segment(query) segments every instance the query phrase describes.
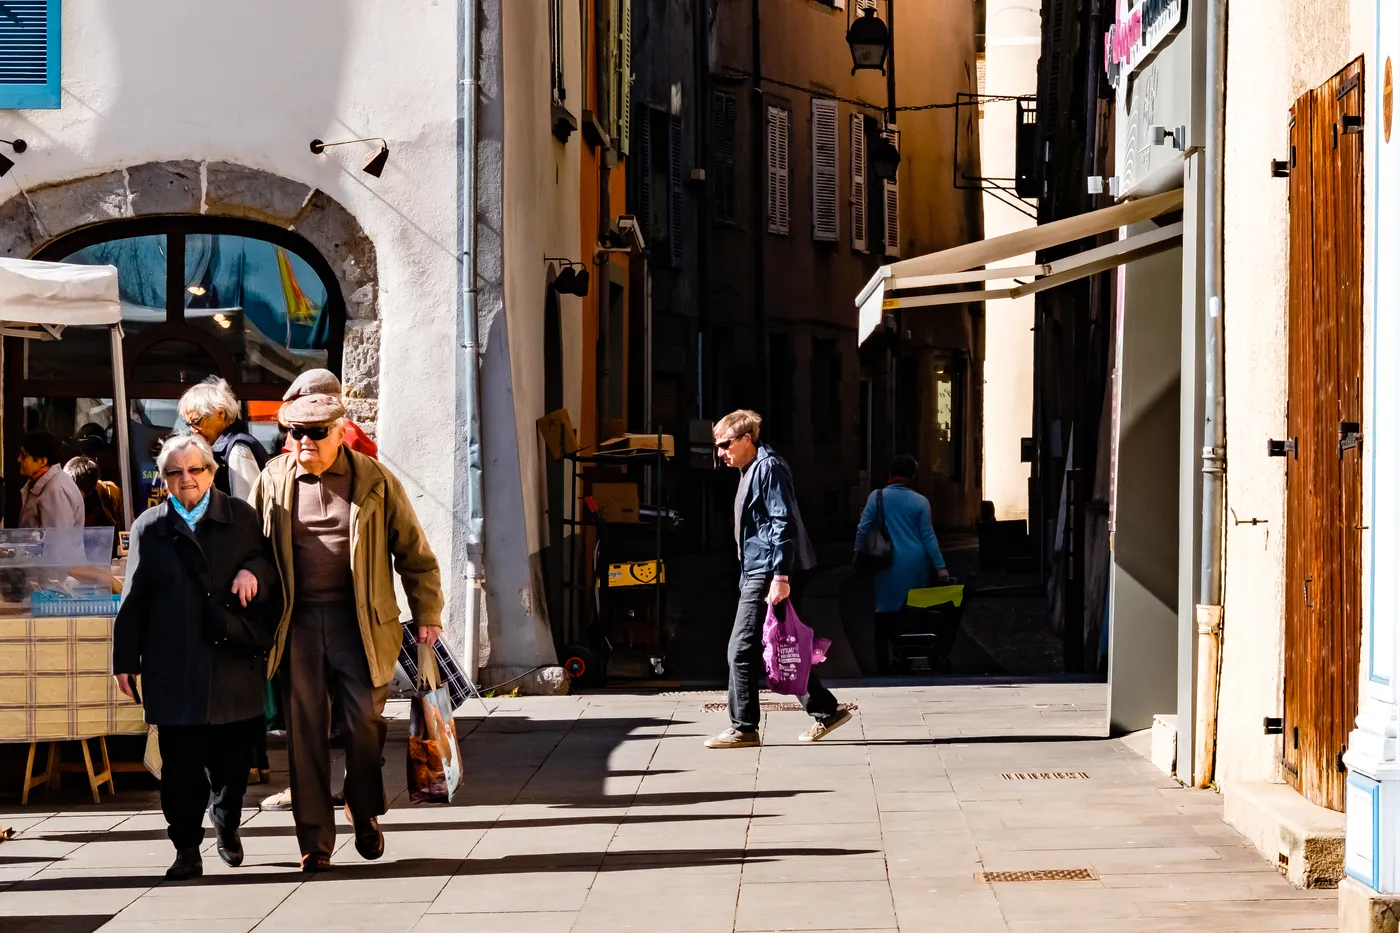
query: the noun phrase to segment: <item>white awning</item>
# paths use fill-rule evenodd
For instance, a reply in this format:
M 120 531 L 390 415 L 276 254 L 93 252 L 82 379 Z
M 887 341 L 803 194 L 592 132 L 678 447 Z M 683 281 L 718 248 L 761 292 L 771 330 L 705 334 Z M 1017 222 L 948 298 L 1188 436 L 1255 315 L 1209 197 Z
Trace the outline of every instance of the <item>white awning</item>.
M 1179 189 L 1068 218 L 880 267 L 855 301 L 859 309 L 859 339 L 862 343 L 879 325 L 886 310 L 1020 297 L 1060 285 L 1181 245 L 1182 225 L 1178 223 L 1102 246 L 1049 263 L 1004 267 L 987 265 L 1111 231 L 1179 210 L 1183 204 L 1183 192 Z M 1012 282 L 997 288 L 957 290 L 969 282 Z M 952 290 L 916 295 L 906 293 L 945 288 Z
M 116 267 L 38 261 L 0 257 L 0 324 L 11 330 L 29 325 L 47 328 L 75 325 L 94 325 L 109 326 L 121 323 L 122 317 L 118 286 L 118 275 Z

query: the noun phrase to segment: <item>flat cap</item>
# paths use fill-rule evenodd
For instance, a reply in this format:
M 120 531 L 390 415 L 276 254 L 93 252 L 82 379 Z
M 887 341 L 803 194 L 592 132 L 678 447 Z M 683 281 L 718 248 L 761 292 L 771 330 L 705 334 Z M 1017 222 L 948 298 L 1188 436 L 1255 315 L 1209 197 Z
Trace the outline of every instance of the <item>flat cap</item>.
M 327 369 L 313 369 L 299 375 L 283 396 L 283 402 L 278 415 L 279 421 L 284 427 L 291 424 L 312 425 L 329 424 L 344 416 L 346 411 L 342 396 L 342 385 L 336 376 Z

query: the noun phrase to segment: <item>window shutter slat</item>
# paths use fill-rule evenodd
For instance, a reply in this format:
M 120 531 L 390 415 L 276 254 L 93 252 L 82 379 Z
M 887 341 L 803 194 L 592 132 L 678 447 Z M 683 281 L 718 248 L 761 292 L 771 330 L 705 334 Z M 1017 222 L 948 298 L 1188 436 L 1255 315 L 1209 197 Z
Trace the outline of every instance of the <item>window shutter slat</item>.
M 634 78 L 632 73 L 631 0 L 619 0 L 621 17 L 619 27 L 617 66 L 617 79 L 620 97 L 618 103 L 618 131 L 620 151 L 625 156 L 630 153 L 630 145 L 632 110 L 632 86 Z
M 621 14 L 619 0 L 609 0 L 606 43 L 603 51 L 604 59 L 598 66 L 606 72 L 608 99 L 605 111 L 606 129 L 615 142 L 618 133 L 619 113 L 618 109 L 620 89 L 619 82 L 618 53 L 619 23 Z
M 812 99 L 812 113 L 813 203 L 813 239 L 819 241 L 836 243 L 839 239 L 839 174 L 838 104 L 835 100 Z
M 900 225 L 898 180 L 897 172 L 895 180 L 883 180 L 883 193 L 885 221 L 884 226 L 884 254 L 891 257 L 900 257 Z M 883 134 L 898 150 L 900 145 L 898 130 L 891 126 Z
M 8 0 L 3 5 L 3 15 L 0 19 L 0 109 L 57 109 L 61 101 L 60 73 L 61 57 L 60 23 L 61 15 L 61 0 Z
M 736 219 L 735 167 L 736 147 L 735 142 L 737 101 L 733 95 L 722 91 L 714 91 L 711 98 L 711 115 L 713 139 L 713 155 L 714 177 L 712 194 L 715 223 L 734 224 Z
M 790 127 L 788 111 L 780 107 L 768 106 L 767 147 L 768 189 L 768 232 L 777 235 L 787 235 L 790 229 L 789 168 Z
M 668 146 L 668 175 L 669 183 L 668 200 L 668 244 L 671 264 L 674 268 L 681 266 L 684 257 L 683 188 L 683 167 L 682 124 L 679 116 L 671 115 L 669 119 Z
M 868 250 L 868 239 L 867 184 L 865 122 L 864 117 L 859 113 L 851 115 L 851 224 L 852 246 L 854 250 L 864 252 Z

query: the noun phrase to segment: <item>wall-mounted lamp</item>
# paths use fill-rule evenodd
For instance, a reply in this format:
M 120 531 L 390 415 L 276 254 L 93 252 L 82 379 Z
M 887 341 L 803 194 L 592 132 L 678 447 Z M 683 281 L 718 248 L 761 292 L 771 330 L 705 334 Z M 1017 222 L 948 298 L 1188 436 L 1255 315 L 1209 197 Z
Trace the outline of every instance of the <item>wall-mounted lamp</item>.
M 355 143 L 368 142 L 376 142 L 380 144 L 378 149 L 366 162 L 362 167 L 362 171 L 374 177 L 380 177 L 386 165 L 389 152 L 386 140 L 378 137 L 368 137 L 328 143 L 318 139 L 313 139 L 310 143 L 310 151 L 315 154 L 320 155 L 328 148 Z
M 545 262 L 558 262 L 565 265 L 556 275 L 550 286 L 558 293 L 584 297 L 588 295 L 591 276 L 589 270 L 581 263 L 577 263 L 569 259 L 557 258 L 546 258 Z
M 9 145 L 16 154 L 22 153 L 27 150 L 27 145 L 26 141 L 20 138 L 10 140 L 0 139 L 0 143 Z M 0 154 L 0 177 L 4 176 L 14 167 L 15 163 L 10 159 L 2 154 Z

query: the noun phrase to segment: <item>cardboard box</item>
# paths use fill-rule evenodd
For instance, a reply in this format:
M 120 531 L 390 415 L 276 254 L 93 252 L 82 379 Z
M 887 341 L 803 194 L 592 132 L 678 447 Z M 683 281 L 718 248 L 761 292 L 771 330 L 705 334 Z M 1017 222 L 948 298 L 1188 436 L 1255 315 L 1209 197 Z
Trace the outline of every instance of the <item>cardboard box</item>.
M 625 482 L 621 483 L 594 483 L 592 489 L 592 496 L 604 520 L 611 523 L 635 523 L 640 522 L 639 491 L 636 483 Z
M 578 452 L 579 448 L 577 437 L 568 410 L 563 408 L 537 419 L 537 429 L 548 450 L 549 457 L 556 461 L 566 454 L 570 455 Z
M 624 455 L 634 451 L 656 451 L 659 442 L 666 458 L 674 457 L 675 449 L 674 439 L 671 435 L 641 434 L 627 433 L 607 440 L 598 445 L 598 452 L 606 454 Z

